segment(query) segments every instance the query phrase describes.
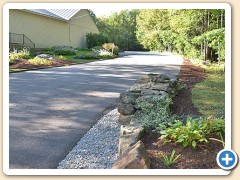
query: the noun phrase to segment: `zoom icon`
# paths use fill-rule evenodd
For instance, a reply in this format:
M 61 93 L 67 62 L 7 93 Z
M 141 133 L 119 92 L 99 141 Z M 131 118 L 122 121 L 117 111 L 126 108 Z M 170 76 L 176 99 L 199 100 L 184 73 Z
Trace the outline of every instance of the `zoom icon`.
M 217 156 L 217 160 L 216 158 L 218 164 L 221 168 L 225 170 L 229 170 L 233 169 L 236 165 L 238 161 L 238 159 L 237 154 L 232 150 L 228 150 L 224 149 L 220 151 Z

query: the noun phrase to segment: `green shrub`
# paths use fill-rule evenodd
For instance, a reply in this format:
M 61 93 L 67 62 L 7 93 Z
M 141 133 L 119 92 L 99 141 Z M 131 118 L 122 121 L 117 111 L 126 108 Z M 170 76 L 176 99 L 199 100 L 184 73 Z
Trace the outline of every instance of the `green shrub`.
M 90 55 L 81 55 L 75 56 L 72 58 L 77 59 L 98 59 L 97 55 L 92 55 L 88 54 Z
M 76 55 L 76 52 L 69 50 L 57 50 L 56 49 L 55 54 L 60 55 Z
M 138 122 L 144 125 L 144 128 L 147 130 L 158 131 L 164 129 L 158 124 L 166 125 L 170 122 L 174 121 L 175 117 L 170 114 L 170 111 L 169 106 L 171 102 L 170 98 L 166 96 L 142 96 L 136 100 L 136 107 L 142 110 L 136 112 L 135 115 L 134 115 Z
M 91 49 L 87 48 L 75 48 L 75 50 L 80 51 L 93 51 Z
M 27 61 L 31 64 L 36 65 L 51 65 L 52 63 L 52 61 L 51 60 L 47 60 L 42 58 L 35 57 L 34 59 L 30 59 Z
M 187 122 L 186 124 L 182 124 L 184 123 L 178 120 L 177 120 L 173 123 L 168 123 L 169 127 L 164 130 L 159 132 L 162 134 L 161 139 L 163 139 L 165 143 L 169 142 L 182 143 L 183 147 L 191 146 L 195 148 L 198 142 L 204 142 L 208 143 L 208 141 L 205 135 L 216 134 L 224 132 L 225 132 L 225 123 L 223 119 L 205 118 L 192 119 L 191 117 L 188 117 Z M 159 126 L 163 127 L 163 124 Z
M 86 35 L 87 47 L 90 48 L 94 47 L 95 46 L 100 46 L 105 43 L 109 41 L 108 40 L 107 37 L 100 33 L 101 34 L 95 33 L 87 33 Z
M 70 46 L 57 46 L 53 47 L 54 49 L 54 53 L 57 55 L 76 55 L 76 50 Z
M 53 47 L 51 48 L 46 48 L 42 49 L 42 52 L 46 53 L 50 52 L 54 52 L 54 48 Z
M 225 120 L 220 118 L 214 118 L 213 116 L 209 116 L 211 117 L 201 119 L 199 122 L 200 123 L 202 127 L 201 127 L 204 131 L 205 134 L 217 134 L 221 133 L 221 134 L 225 132 Z

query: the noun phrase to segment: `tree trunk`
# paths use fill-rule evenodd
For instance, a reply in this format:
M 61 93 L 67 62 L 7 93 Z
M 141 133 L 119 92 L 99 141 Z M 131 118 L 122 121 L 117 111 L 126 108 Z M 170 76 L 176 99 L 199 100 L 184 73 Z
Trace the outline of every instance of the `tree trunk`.
M 218 65 L 220 65 L 220 41 L 218 39 Z

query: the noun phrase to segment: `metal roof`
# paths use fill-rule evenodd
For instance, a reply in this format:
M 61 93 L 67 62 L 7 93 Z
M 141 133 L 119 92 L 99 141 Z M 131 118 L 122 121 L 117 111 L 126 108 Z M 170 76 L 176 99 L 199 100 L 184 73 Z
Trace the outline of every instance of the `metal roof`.
M 60 19 L 63 20 L 67 20 L 67 21 L 73 17 L 76 13 L 80 11 L 82 9 L 25 9 L 28 11 L 39 14 L 47 16 L 54 18 Z

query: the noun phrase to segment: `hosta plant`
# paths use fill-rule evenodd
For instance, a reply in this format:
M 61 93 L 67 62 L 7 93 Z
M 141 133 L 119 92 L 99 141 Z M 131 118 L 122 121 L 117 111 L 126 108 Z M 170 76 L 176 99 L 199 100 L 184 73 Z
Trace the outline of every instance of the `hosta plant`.
M 182 143 L 183 147 L 191 146 L 195 148 L 198 142 L 203 142 L 208 143 L 208 141 L 206 137 L 206 135 L 216 134 L 224 132 L 225 126 L 224 120 L 222 119 L 208 118 L 203 118 L 193 119 L 190 117 L 188 117 L 186 125 L 185 123 L 184 125 L 182 121 L 177 120 L 173 123 L 168 123 L 169 128 L 167 126 L 165 130 L 159 132 L 162 134 L 161 139 L 163 139 L 165 143 L 169 142 Z

